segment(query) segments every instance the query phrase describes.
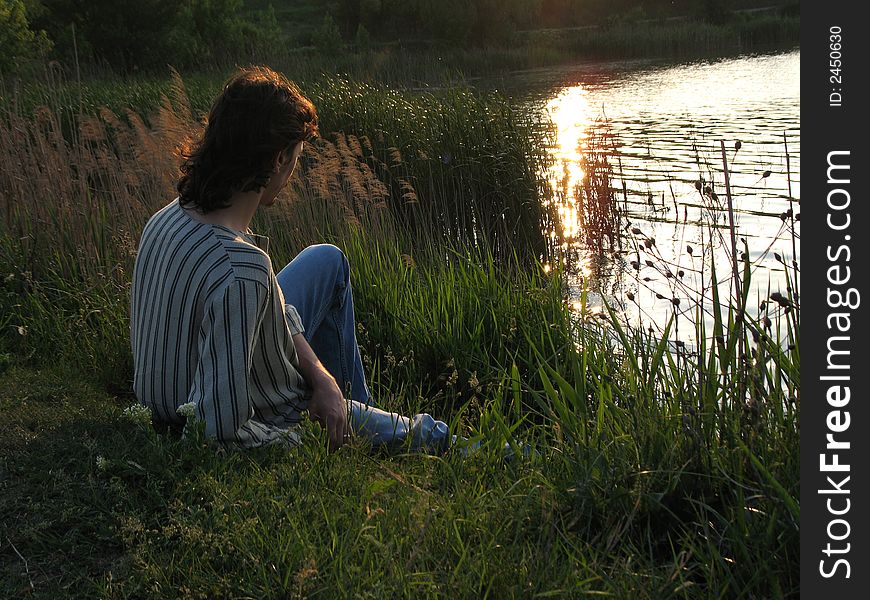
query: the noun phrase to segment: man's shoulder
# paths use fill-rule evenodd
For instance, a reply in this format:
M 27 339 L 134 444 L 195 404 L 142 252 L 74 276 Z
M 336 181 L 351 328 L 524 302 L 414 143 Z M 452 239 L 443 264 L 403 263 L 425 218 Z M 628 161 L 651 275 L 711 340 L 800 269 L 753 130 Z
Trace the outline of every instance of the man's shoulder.
M 225 228 L 215 227 L 214 232 L 216 237 L 222 244 L 228 255 L 235 278 L 257 282 L 268 288 L 270 280 L 273 276 L 273 269 L 270 257 L 265 251 L 255 245 L 245 236 Z
M 154 213 L 145 226 L 140 243 L 140 253 L 137 257 L 137 264 L 144 254 L 161 256 L 172 255 L 174 264 L 214 264 L 216 260 L 223 265 L 219 273 L 211 273 L 220 280 L 235 279 L 253 281 L 269 288 L 274 273 L 269 255 L 254 243 L 254 239 L 224 226 L 193 221 L 181 208 L 176 199 Z M 149 265 L 160 262 L 148 260 Z

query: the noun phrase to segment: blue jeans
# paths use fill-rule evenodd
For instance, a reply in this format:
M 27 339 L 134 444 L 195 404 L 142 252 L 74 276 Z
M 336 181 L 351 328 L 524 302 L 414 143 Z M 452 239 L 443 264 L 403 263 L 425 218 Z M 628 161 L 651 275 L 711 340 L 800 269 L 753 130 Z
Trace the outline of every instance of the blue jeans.
M 356 338 L 356 327 L 348 261 L 343 252 L 334 245 L 322 244 L 307 247 L 276 275 L 286 302 L 296 308 L 303 322 L 305 338 L 318 358 L 344 391 L 348 404 L 351 426 L 356 434 L 366 437 L 376 446 L 399 447 L 410 437 L 410 449 L 430 452 L 445 451 L 450 441 L 447 423 L 433 419 L 429 414 L 419 414 L 411 418 L 373 407 Z

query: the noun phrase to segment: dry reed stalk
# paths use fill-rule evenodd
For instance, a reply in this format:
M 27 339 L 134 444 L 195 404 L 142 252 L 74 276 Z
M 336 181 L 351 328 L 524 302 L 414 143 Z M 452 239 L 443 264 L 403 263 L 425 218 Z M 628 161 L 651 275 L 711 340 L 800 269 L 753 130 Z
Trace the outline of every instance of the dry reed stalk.
M 724 142 L 724 140 L 720 140 L 721 152 L 723 165 L 727 204 L 727 213 L 729 221 L 729 228 L 731 247 L 731 258 L 737 305 L 742 303 L 741 281 L 737 261 L 736 230 L 735 226 L 733 204 L 730 185 L 730 176 Z
M 3 191 L 3 201 L 0 207 L 9 231 L 18 237 L 21 250 L 31 258 L 31 267 L 41 262 L 68 275 L 107 272 L 119 264 L 128 262 L 134 251 L 132 236 L 137 235 L 148 216 L 171 197 L 177 172 L 178 149 L 194 125 L 165 109 L 159 116 L 156 129 L 148 129 L 138 115 L 129 110 L 124 121 L 104 107 L 97 115 L 80 115 L 65 136 L 56 112 L 42 105 L 29 118 L 13 112 L 0 119 L 0 162 L 14 167 L 0 172 L 0 187 Z

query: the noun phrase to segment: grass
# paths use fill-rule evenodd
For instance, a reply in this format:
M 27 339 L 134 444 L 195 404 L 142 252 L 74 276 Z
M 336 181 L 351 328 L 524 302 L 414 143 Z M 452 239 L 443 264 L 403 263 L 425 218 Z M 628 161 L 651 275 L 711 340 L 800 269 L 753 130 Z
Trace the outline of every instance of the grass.
M 795 310 L 767 325 L 746 315 L 746 298 L 718 302 L 713 332 L 698 331 L 695 352 L 668 344 L 668 332 L 651 332 L 572 313 L 564 306 L 561 273 L 545 275 L 496 245 L 444 241 L 444 235 L 420 239 L 402 207 L 412 196 L 476 198 L 465 177 L 476 178 L 480 191 L 503 180 L 486 155 L 466 171 L 437 168 L 427 177 L 421 152 L 466 140 L 465 160 L 474 161 L 476 151 L 527 162 L 524 178 L 536 171 L 522 141 L 509 145 L 511 121 L 497 103 L 465 96 L 416 100 L 377 86 L 348 97 L 340 79 L 323 103 L 331 126 L 352 125 L 360 130 L 330 131 L 312 150 L 282 207 L 260 217 L 254 228 L 271 236 L 273 261 L 280 266 L 308 243 L 330 240 L 344 248 L 352 265 L 363 352 L 380 405 L 405 412 L 430 411 L 465 436 L 486 441 L 483 451 L 466 458 L 454 451 L 438 457 L 375 454 L 358 441 L 330 456 L 315 425 L 305 446 L 223 455 L 198 440 L 159 434 L 131 413 L 127 301 L 135 238 L 148 215 L 171 198 L 174 150 L 195 125 L 185 118 L 184 97 L 177 94 L 145 123 L 134 112 L 83 117 L 67 133 L 50 109 L 29 117 L 7 113 L 0 136 L 2 170 L 0 215 L 0 507 L 0 594 L 4 597 L 238 597 L 377 596 L 539 597 L 597 595 L 650 598 L 791 597 L 799 591 L 799 341 Z M 527 440 L 539 453 L 527 460 L 504 461 L 499 450 L 507 439 Z M 499 130 L 473 131 L 479 121 L 459 113 L 490 115 Z M 442 119 L 412 130 L 441 101 Z M 738 272 L 746 291 L 751 270 Z
M 697 390 L 661 352 L 644 352 L 651 340 L 628 338 L 623 346 L 639 351 L 634 358 L 614 356 L 604 337 L 589 334 L 582 350 L 561 365 L 541 357 L 539 390 L 512 370 L 504 374 L 506 387 L 482 392 L 483 411 L 466 433 L 485 437 L 497 448 L 513 425 L 542 452 L 540 459 L 505 463 L 495 451 L 471 457 L 376 456 L 357 444 L 331 456 L 315 441 L 291 452 L 276 448 L 223 457 L 200 443 L 157 434 L 122 411 L 133 398 L 108 395 L 79 369 L 6 367 L 0 377 L 3 473 L 2 590 L 6 597 L 32 593 L 51 596 L 66 588 L 91 597 L 285 597 L 289 595 L 447 595 L 464 597 L 599 593 L 618 596 L 689 597 L 790 594 L 797 591 L 797 520 L 793 513 L 798 481 L 797 434 L 791 417 L 776 413 L 772 400 L 753 414 L 709 401 L 690 409 Z M 384 402 L 394 407 L 421 402 L 400 394 Z
M 3 420 L 2 473 L 4 511 L 2 592 L 7 596 L 33 591 L 50 597 L 65 588 L 93 597 L 285 597 L 289 595 L 457 595 L 461 597 L 600 594 L 654 597 L 764 596 L 791 595 L 798 589 L 798 531 L 795 510 L 799 477 L 797 408 L 773 390 L 751 409 L 736 397 L 737 382 L 697 376 L 693 364 L 648 333 L 617 329 L 615 338 L 593 322 L 574 330 L 556 295 L 527 284 L 516 289 L 486 273 L 495 268 L 457 259 L 458 269 L 409 268 L 399 255 L 385 251 L 367 264 L 352 244 L 347 246 L 357 277 L 364 349 L 382 405 L 404 411 L 427 410 L 451 420 L 454 429 L 499 448 L 509 434 L 533 443 L 541 458 L 504 464 L 497 451 L 470 457 L 374 456 L 363 446 L 352 446 L 330 457 L 316 440 L 291 452 L 277 448 L 225 457 L 200 444 L 153 433 L 122 412 L 134 399 L 122 392 L 125 370 L 104 367 L 125 357 L 121 296 L 102 301 L 118 310 L 113 346 L 94 343 L 107 333 L 98 323 L 67 331 L 68 322 L 46 310 L 24 321 L 29 337 L 63 335 L 58 348 L 66 359 L 39 350 L 29 362 L 8 347 L 0 385 Z M 738 367 L 735 351 L 709 348 L 707 374 Z M 764 366 L 768 377 L 794 377 L 796 372 L 776 357 Z M 474 331 L 475 310 L 493 313 L 493 321 Z M 93 356 L 64 345 L 90 340 Z M 443 327 L 440 311 L 449 311 L 454 327 Z M 512 299 L 527 295 L 530 303 L 514 305 Z

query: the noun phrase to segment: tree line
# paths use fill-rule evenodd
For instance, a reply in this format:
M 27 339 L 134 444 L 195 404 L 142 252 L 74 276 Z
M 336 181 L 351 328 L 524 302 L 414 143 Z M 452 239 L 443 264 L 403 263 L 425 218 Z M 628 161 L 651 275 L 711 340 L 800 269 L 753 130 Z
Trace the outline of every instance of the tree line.
M 785 4 L 784 0 L 339 0 L 336 9 L 336 20 L 344 39 L 353 39 L 360 27 L 375 39 L 426 39 L 447 40 L 468 45 L 483 45 L 508 42 L 516 30 L 592 26 L 605 26 L 628 22 L 651 21 L 676 17 L 687 17 L 714 23 L 722 23 L 733 17 L 735 9 Z
M 263 59 L 274 49 L 311 45 L 323 50 L 340 51 L 347 43 L 361 49 L 373 42 L 439 40 L 466 47 L 509 43 L 516 31 L 528 29 L 597 26 L 684 16 L 720 23 L 731 17 L 733 9 L 781 4 L 781 0 L 0 0 L 0 74 L 14 72 L 21 63 L 33 58 L 88 63 L 103 63 L 120 72 L 165 68 L 166 63 L 185 68 L 228 61 Z M 303 32 L 301 36 L 287 34 L 290 29 Z
M 39 58 L 66 62 L 103 63 L 118 71 L 129 72 L 172 64 L 177 66 L 203 64 L 211 61 L 257 54 L 281 38 L 281 30 L 273 9 L 252 10 L 241 0 L 0 0 L 0 72 L 11 72 L 29 59 Z

